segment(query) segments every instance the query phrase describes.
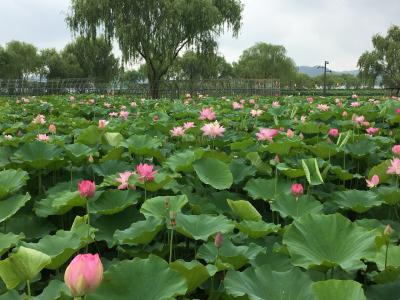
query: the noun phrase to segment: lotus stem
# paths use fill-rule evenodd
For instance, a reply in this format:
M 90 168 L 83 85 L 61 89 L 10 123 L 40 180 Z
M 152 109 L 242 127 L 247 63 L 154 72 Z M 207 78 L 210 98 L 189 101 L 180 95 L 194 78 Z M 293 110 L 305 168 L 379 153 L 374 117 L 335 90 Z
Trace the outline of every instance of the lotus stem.
M 172 261 L 172 257 L 173 245 L 173 236 L 174 230 L 172 226 L 171 231 L 170 239 L 169 252 L 169 263 L 173 262 Z
M 88 252 L 89 243 L 90 235 L 90 215 L 88 205 L 88 199 L 86 199 L 86 208 L 87 220 L 88 230 L 87 234 L 87 238 L 86 253 Z
M 387 265 L 388 254 L 389 244 L 389 239 L 386 243 L 385 259 L 384 268 L 386 271 Z
M 147 195 L 146 184 L 146 180 L 144 180 L 144 192 L 145 202 L 147 199 Z
M 27 280 L 27 285 L 28 299 L 31 299 L 31 293 L 30 280 Z
M 37 171 L 39 172 L 38 175 L 38 195 L 42 195 L 41 194 L 42 188 L 41 190 L 42 182 L 42 177 L 41 170 Z

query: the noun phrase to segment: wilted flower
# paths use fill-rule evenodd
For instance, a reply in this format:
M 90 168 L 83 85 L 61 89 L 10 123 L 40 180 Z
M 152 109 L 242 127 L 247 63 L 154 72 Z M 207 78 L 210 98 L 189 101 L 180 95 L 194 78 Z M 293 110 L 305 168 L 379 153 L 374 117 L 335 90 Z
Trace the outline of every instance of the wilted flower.
M 154 176 L 157 172 L 157 170 L 153 170 L 154 166 L 154 165 L 140 163 L 140 164 L 136 166 L 136 171 L 139 175 L 139 181 L 145 182 L 146 181 L 150 181 L 154 180 Z
M 38 115 L 34 118 L 32 122 L 35 124 L 44 124 L 46 123 L 45 116 L 41 114 Z
M 50 133 L 55 134 L 56 132 L 56 125 L 52 124 L 50 124 L 48 129 Z
M 380 179 L 378 175 L 373 175 L 371 179 L 371 180 L 366 179 L 367 186 L 370 188 L 372 188 L 378 185 L 380 181 Z
M 84 180 L 78 183 L 78 189 L 79 193 L 82 198 L 90 198 L 94 196 L 96 191 L 96 186 L 94 182 L 89 180 Z
M 64 276 L 65 285 L 66 284 L 70 290 L 73 297 L 80 297 L 85 295 L 97 289 L 99 286 L 103 278 L 103 266 L 100 259 L 98 254 L 93 255 L 91 254 L 79 254 L 72 260 L 66 269 Z
M 249 103 L 253 105 L 256 103 L 255 99 L 249 99 Z
M 223 243 L 223 235 L 219 232 L 218 231 L 215 237 L 214 242 L 215 247 L 219 249 L 220 248 L 222 247 Z
M 259 132 L 257 133 L 256 134 L 257 138 L 259 141 L 263 141 L 267 140 L 271 142 L 272 142 L 274 137 L 279 134 L 279 130 L 275 129 L 265 128 L 260 128 Z
M 211 121 L 215 119 L 216 118 L 215 113 L 211 107 L 207 108 L 203 108 L 200 114 L 199 120 L 209 120 Z
M 290 129 L 288 129 L 286 133 L 288 138 L 293 138 L 294 136 L 294 131 L 293 131 Z
M 272 107 L 277 108 L 281 106 L 282 105 L 278 102 L 280 101 L 273 101 L 272 103 Z
M 109 122 L 103 119 L 102 119 L 98 121 L 98 128 L 103 129 L 106 127 Z
M 4 138 L 7 140 L 11 140 L 12 139 L 12 135 L 10 135 L 6 134 L 5 136 L 4 134 Z
M 215 137 L 220 136 L 222 137 L 225 131 L 225 128 L 218 123 L 218 121 L 216 121 L 212 123 L 208 123 L 201 127 L 201 131 L 203 131 L 203 135 L 206 136 L 208 136 L 212 138 L 217 138 Z
M 105 102 L 104 105 L 106 108 L 110 108 L 111 106 L 111 104 L 107 102 Z
M 387 170 L 387 174 L 393 174 L 400 175 L 400 159 L 398 158 L 393 158 L 395 159 L 391 160 L 391 164 L 388 168 Z
M 117 117 L 118 115 L 118 113 L 116 112 L 110 112 L 109 115 L 111 117 Z
M 263 110 L 257 109 L 252 109 L 250 112 L 251 116 L 253 117 L 257 117 L 261 116 L 261 115 L 263 112 Z
M 134 101 L 132 101 L 131 104 L 130 104 L 132 108 L 136 108 L 137 107 L 137 103 Z
M 159 119 L 159 116 L 158 115 L 154 115 L 152 119 L 155 124 Z
M 305 123 L 307 118 L 306 116 L 302 115 L 300 119 L 301 123 Z

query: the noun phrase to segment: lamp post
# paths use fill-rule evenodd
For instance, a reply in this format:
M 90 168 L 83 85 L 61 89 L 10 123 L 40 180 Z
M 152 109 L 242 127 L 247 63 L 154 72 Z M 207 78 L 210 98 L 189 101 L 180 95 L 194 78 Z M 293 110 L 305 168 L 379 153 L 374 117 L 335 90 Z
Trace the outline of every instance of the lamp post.
M 328 72 L 332 72 L 331 70 L 327 70 L 327 66 L 329 63 L 329 62 L 325 60 L 324 65 L 324 67 L 320 66 L 317 67 L 320 68 L 324 68 L 324 79 L 323 92 L 323 96 L 326 96 L 326 73 Z

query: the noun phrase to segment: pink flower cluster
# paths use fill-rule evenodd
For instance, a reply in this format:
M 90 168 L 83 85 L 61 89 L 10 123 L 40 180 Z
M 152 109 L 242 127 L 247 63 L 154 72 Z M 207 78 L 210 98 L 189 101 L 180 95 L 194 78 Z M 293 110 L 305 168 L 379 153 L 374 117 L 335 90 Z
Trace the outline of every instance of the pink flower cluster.
M 212 123 L 208 123 L 201 127 L 201 131 L 203 131 L 203 135 L 206 136 L 208 136 L 212 138 L 215 138 L 219 136 L 222 137 L 225 131 L 225 128 L 218 123 L 218 121 L 216 121 Z

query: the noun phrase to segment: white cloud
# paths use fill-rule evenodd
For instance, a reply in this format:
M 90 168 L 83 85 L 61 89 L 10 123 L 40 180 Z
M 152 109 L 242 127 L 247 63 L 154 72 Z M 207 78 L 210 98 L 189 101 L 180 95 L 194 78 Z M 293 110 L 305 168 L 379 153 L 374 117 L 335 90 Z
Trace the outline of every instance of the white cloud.
M 243 15 L 243 26 L 238 39 L 232 38 L 231 34 L 227 33 L 220 38 L 220 52 L 225 55 L 228 61 L 234 61 L 238 59 L 243 50 L 260 41 L 283 45 L 298 65 L 307 65 L 311 66 L 321 64 L 325 59 L 331 62 L 330 66 L 336 70 L 355 69 L 358 58 L 362 52 L 372 47 L 371 38 L 375 33 L 385 34 L 388 27 L 398 21 L 398 14 L 400 10 L 400 0 L 394 0 L 283 0 L 243 0 L 245 7 Z M 0 44 L 4 44 L 11 40 L 19 40 L 32 43 L 39 48 L 53 47 L 61 49 L 72 40 L 72 36 L 64 21 L 70 4 L 70 0 L 0 0 Z

